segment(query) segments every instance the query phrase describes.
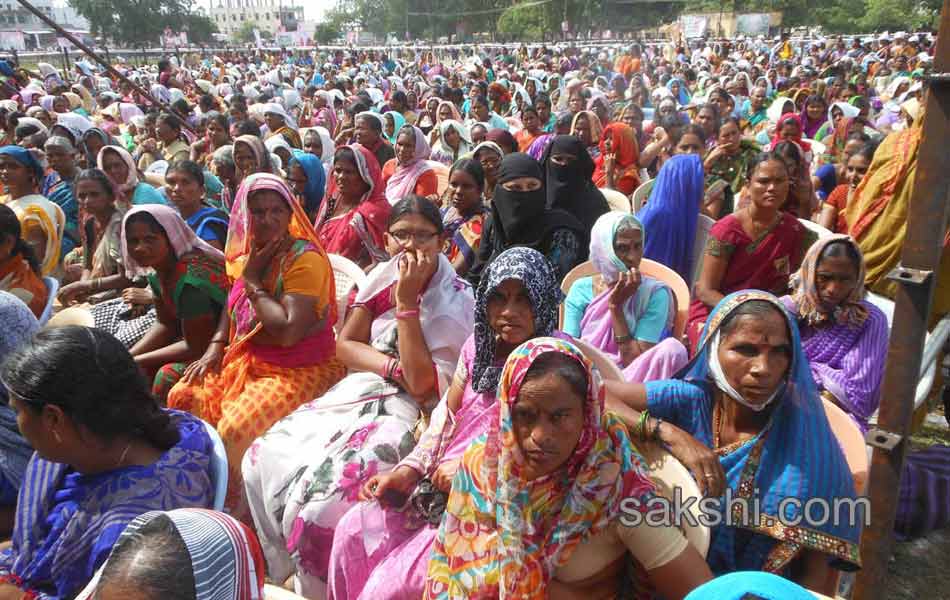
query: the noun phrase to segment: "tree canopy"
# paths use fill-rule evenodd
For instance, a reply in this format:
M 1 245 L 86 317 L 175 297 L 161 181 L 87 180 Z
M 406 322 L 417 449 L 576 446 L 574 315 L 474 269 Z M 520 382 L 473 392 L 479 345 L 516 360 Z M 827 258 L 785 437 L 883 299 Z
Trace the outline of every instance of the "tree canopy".
M 915 30 L 934 26 L 939 15 L 940 0 L 599 0 L 592 2 L 573 0 L 339 0 L 335 8 L 328 12 L 317 38 L 325 43 L 337 38 L 348 28 L 355 27 L 374 33 L 379 39 L 391 33 L 402 39 L 407 29 L 411 38 L 430 39 L 458 34 L 463 40 L 470 40 L 473 34 L 496 32 L 509 39 L 522 40 L 552 39 L 560 36 L 562 21 L 568 20 L 572 31 L 623 31 L 649 29 L 675 20 L 680 13 L 721 11 L 742 13 L 779 11 L 783 13 L 783 26 L 822 26 L 826 31 L 852 33 L 891 30 Z
M 194 12 L 194 0 L 68 0 L 69 4 L 89 21 L 94 35 L 106 37 L 119 44 L 134 46 L 157 43 L 166 28 L 176 32 L 187 30 L 194 41 L 206 41 L 216 29 L 213 23 L 207 18 Z

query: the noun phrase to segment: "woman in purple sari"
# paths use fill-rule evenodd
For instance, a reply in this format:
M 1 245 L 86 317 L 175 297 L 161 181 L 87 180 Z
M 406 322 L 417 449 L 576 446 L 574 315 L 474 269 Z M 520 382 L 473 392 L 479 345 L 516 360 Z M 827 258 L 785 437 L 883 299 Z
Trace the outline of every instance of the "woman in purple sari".
M 591 232 L 590 259 L 600 275 L 577 279 L 571 287 L 565 301 L 564 332 L 581 339 L 607 354 L 624 372 L 626 381 L 641 382 L 669 378 L 688 362 L 688 354 L 683 344 L 671 336 L 676 307 L 672 291 L 663 282 L 640 274 L 639 267 L 643 254 L 645 231 L 639 220 L 633 214 L 613 211 L 601 216 L 595 223 Z
M 801 332 L 803 349 L 822 397 L 835 403 L 851 416 L 864 433 L 868 428 L 868 420 L 878 407 L 888 339 L 888 324 L 883 312 L 865 299 L 864 279 L 865 275 L 864 259 L 856 243 L 848 236 L 836 235 L 819 240 L 809 250 L 800 269 L 793 278 L 794 292 L 782 300 L 789 312 L 797 319 Z
M 497 419 L 496 389 L 508 353 L 526 340 L 541 336 L 567 337 L 556 331 L 558 306 L 561 296 L 554 270 L 542 254 L 532 249 L 520 247 L 505 251 L 492 262 L 481 279 L 475 306 L 475 331 L 463 347 L 453 383 L 430 417 L 430 423 L 412 452 L 391 472 L 369 478 L 360 495 L 365 501 L 351 508 L 337 524 L 330 556 L 328 596 L 336 600 L 414 598 L 422 597 L 430 553 L 460 459 L 472 440 L 487 432 L 490 422 Z

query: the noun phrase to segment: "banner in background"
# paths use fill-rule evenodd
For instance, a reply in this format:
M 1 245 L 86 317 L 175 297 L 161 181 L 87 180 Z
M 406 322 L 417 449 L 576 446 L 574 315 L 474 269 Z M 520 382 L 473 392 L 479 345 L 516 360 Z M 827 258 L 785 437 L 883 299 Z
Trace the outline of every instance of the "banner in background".
M 682 29 L 682 33 L 685 38 L 697 38 L 701 37 L 705 34 L 708 24 L 708 17 L 699 15 L 681 15 L 680 20 Z
M 746 35 L 766 35 L 769 33 L 770 21 L 770 15 L 767 13 L 751 13 L 747 14 L 741 14 L 736 17 L 736 33 Z

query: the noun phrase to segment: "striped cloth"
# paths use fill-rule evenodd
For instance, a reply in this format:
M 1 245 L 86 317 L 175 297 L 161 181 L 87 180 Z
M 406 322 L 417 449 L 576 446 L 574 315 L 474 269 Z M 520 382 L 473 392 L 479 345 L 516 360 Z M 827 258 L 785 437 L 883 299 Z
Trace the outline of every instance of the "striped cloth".
M 261 600 L 263 596 L 264 577 L 265 573 L 263 555 L 257 538 L 246 525 L 223 513 L 202 509 L 178 509 L 166 512 L 154 511 L 143 514 L 130 523 L 116 543 L 116 547 L 121 547 L 124 539 L 133 535 L 156 517 L 165 516 L 172 521 L 188 551 L 195 582 L 195 600 Z M 94 596 L 101 570 L 96 577 L 76 599 L 87 600 Z

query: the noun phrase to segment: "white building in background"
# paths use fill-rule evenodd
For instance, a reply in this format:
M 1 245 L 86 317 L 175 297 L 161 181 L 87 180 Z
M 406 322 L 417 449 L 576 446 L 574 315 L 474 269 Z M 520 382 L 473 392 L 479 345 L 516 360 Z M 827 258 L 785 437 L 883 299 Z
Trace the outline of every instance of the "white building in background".
M 213 0 L 207 14 L 217 26 L 219 31 L 224 34 L 233 35 L 243 27 L 245 23 L 251 22 L 262 32 L 266 31 L 272 35 L 280 31 L 295 31 L 300 23 L 304 20 L 304 7 L 295 5 L 293 0 Z M 9 0 L 0 0 L 4 2 Z
M 57 36 L 53 29 L 14 0 L 0 0 L 0 48 L 11 48 L 22 50 L 51 47 L 56 45 Z M 32 4 L 68 31 L 75 33 L 88 33 L 90 24 L 71 7 L 54 5 L 53 0 L 32 0 Z

